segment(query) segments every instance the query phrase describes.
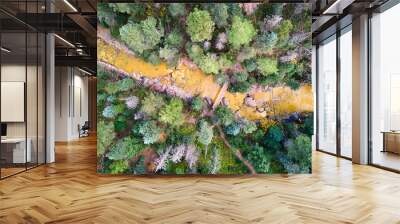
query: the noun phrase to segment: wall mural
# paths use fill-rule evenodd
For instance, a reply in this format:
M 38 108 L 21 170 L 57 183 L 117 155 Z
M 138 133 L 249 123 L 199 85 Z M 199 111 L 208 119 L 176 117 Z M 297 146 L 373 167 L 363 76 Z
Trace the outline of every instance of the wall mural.
M 309 4 L 225 3 L 188 4 L 180 3 L 162 4 L 158 3 L 98 3 L 98 134 L 97 154 L 98 160 L 98 172 L 108 174 L 196 174 L 200 175 L 298 173 L 311 173 L 311 138 L 313 130 L 313 97 L 311 85 L 311 13 Z

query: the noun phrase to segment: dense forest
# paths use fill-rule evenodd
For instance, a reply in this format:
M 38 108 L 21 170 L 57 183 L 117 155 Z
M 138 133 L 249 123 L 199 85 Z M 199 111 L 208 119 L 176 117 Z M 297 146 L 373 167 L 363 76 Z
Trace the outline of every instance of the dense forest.
M 123 174 L 230 174 L 283 173 L 311 173 L 311 137 L 313 129 L 313 111 L 302 111 L 265 115 L 262 120 L 241 116 L 229 106 L 229 102 L 224 99 L 224 91 L 215 99 L 206 98 L 201 95 L 183 97 L 168 88 L 160 88 L 150 84 L 149 78 L 133 78 L 121 72 L 110 69 L 100 63 L 98 69 L 98 171 L 102 173 Z M 157 3 L 98 3 L 98 25 L 108 30 L 116 41 L 125 46 L 138 58 L 154 66 L 164 63 L 171 68 L 176 68 L 180 64 L 184 64 L 193 69 L 199 69 L 232 94 L 248 94 L 256 90 L 269 91 L 273 88 L 288 87 L 290 92 L 311 84 L 311 13 L 307 4 L 231 3 L 186 4 L 180 3 L 163 4 Z M 254 99 L 246 97 L 245 105 L 255 104 Z

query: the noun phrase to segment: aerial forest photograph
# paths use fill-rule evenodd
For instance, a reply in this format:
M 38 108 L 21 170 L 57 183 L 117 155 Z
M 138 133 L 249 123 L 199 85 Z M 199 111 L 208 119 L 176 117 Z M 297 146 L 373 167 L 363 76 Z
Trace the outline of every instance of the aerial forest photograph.
M 311 56 L 312 52 L 311 29 L 311 5 L 305 3 L 103 3 L 98 3 L 97 64 L 97 172 L 103 174 L 136 175 L 245 175 L 268 174 L 309 174 L 312 170 L 311 164 L 313 125 L 313 92 L 311 84 Z

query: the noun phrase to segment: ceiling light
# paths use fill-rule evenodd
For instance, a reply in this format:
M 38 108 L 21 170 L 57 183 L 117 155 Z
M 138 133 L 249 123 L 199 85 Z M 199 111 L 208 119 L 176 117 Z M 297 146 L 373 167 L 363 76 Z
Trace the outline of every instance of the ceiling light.
M 63 0 L 65 4 L 67 4 L 74 12 L 78 12 L 78 10 L 67 0 Z
M 92 74 L 87 71 L 82 69 L 78 67 L 78 71 L 79 70 L 84 73 L 90 76 L 92 76 Z
M 1 51 L 3 51 L 7 53 L 10 53 L 12 51 L 4 47 L 1 47 L 1 49 L 0 47 Z
M 68 45 L 73 48 L 75 48 L 75 45 L 74 45 L 70 42 L 60 36 L 56 34 L 53 35 Z

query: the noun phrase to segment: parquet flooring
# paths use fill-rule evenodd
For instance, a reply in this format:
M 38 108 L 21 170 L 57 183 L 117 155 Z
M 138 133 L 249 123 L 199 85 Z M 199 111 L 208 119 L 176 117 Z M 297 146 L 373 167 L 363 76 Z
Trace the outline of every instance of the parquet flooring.
M 400 175 L 368 166 L 352 165 L 350 161 L 336 158 L 316 151 L 313 155 L 313 174 L 286 176 L 279 175 L 250 177 L 150 177 L 104 176 L 96 174 L 96 145 L 95 138 L 91 137 L 83 140 L 64 144 L 57 144 L 56 163 L 40 167 L 7 179 L 0 181 L 0 223 L 120 223 L 216 223 L 371 223 L 375 224 L 400 223 Z

